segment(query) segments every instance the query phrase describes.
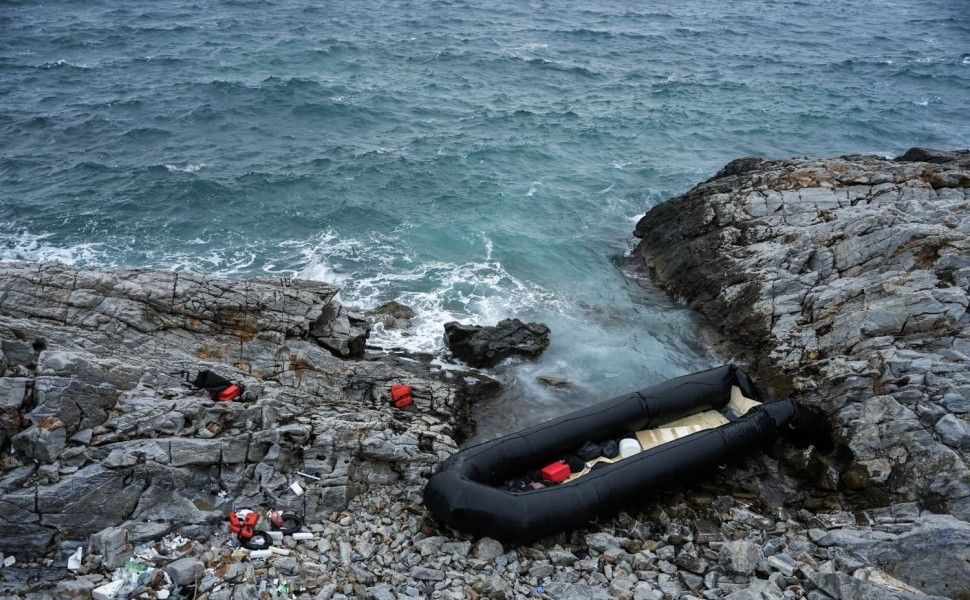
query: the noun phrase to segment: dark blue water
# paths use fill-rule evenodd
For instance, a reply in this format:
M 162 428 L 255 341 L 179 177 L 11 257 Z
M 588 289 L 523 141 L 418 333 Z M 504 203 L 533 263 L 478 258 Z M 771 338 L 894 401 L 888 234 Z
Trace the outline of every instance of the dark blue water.
M 441 323 L 452 318 L 487 321 L 513 315 L 544 320 L 554 328 L 553 344 L 541 362 L 504 372 L 531 400 L 513 406 L 507 398 L 482 409 L 487 429 L 501 430 L 588 402 L 592 394 L 616 392 L 716 362 L 698 339 L 698 325 L 686 311 L 626 277 L 615 259 L 630 249 L 634 220 L 650 206 L 693 185 L 736 156 L 824 155 L 855 152 L 896 154 L 913 145 L 970 146 L 970 10 L 966 1 L 779 2 L 695 1 L 656 4 L 624 2 L 369 2 L 163 2 L 113 1 L 0 3 L 0 258 L 55 259 L 82 265 L 149 265 L 230 275 L 293 274 L 341 282 L 345 301 L 366 306 L 397 297 L 423 311 L 415 333 L 375 333 L 379 342 L 432 350 L 440 344 Z M 579 383 L 571 392 L 552 392 L 532 384 L 538 372 L 560 375 Z

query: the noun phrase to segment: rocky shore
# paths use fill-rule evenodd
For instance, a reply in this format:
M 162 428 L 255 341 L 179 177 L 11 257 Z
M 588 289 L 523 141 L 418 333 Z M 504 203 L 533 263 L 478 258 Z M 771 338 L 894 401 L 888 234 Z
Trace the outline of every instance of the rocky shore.
M 946 536 L 930 536 L 929 546 L 951 539 L 963 540 L 949 571 L 938 563 L 925 564 L 924 589 L 953 596 L 970 595 L 970 469 L 970 315 L 967 311 L 970 282 L 970 153 L 913 149 L 894 160 L 868 156 L 777 161 L 748 158 L 733 161 L 707 181 L 649 211 L 636 226 L 635 264 L 647 267 L 659 285 L 685 299 L 723 335 L 731 349 L 747 359 L 756 378 L 777 394 L 791 394 L 829 415 L 840 451 L 834 458 L 789 457 L 822 488 L 841 491 L 853 507 L 891 506 L 904 501 L 936 514 L 946 524 Z M 916 568 L 897 566 L 895 572 L 918 584 Z M 875 542 L 866 530 L 848 544 L 865 547 Z
M 365 316 L 339 304 L 335 286 L 283 278 L 230 282 L 182 272 L 76 270 L 59 264 L 0 264 L 0 540 L 0 598 L 82 598 L 107 596 L 140 598 L 625 598 L 784 599 L 969 597 L 970 584 L 970 483 L 967 476 L 970 375 L 967 307 L 970 173 L 967 154 L 912 152 L 894 161 L 870 157 L 780 161 L 741 159 L 690 191 L 651 210 L 638 225 L 634 265 L 650 269 L 663 287 L 686 299 L 724 334 L 727 350 L 746 361 L 775 394 L 793 394 L 824 411 L 833 423 L 838 450 L 830 455 L 781 449 L 725 468 L 703 485 L 646 499 L 641 508 L 585 529 L 515 548 L 442 530 L 429 520 L 419 496 L 430 471 L 470 433 L 469 406 L 497 385 L 479 372 L 442 369 L 419 357 L 380 352 L 367 346 L 369 322 L 407 326 L 405 306 Z M 266 557 L 249 553 L 226 530 L 226 512 L 242 508 L 291 510 L 304 517 L 306 540 L 284 537 Z M 240 399 L 222 403 L 185 383 L 206 368 L 244 386 Z M 388 396 L 392 384 L 412 386 L 414 405 L 396 410 Z

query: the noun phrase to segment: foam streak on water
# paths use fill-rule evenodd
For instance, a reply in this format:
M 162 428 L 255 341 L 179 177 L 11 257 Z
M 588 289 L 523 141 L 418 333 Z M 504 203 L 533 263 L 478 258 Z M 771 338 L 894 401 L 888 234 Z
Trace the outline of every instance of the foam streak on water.
M 898 154 L 910 146 L 970 146 L 970 23 L 965 2 L 948 0 L 872 2 L 681 2 L 657 6 L 618 1 L 506 2 L 249 1 L 69 1 L 5 3 L 0 13 L 0 259 L 57 260 L 79 265 L 141 265 L 202 271 L 234 278 L 267 274 L 296 275 L 341 283 L 343 301 L 367 307 L 395 298 L 421 311 L 413 332 L 375 331 L 375 342 L 425 351 L 440 350 L 442 323 L 454 319 L 486 323 L 510 316 L 546 321 L 553 329 L 553 345 L 538 362 L 503 367 L 496 372 L 513 391 L 479 409 L 486 436 L 589 403 L 592 399 L 706 366 L 718 360 L 698 342 L 698 322 L 657 290 L 632 282 L 616 264 L 630 248 L 633 223 L 650 205 L 688 188 L 736 156 L 857 153 Z M 539 372 L 575 381 L 568 391 L 552 391 L 534 383 Z

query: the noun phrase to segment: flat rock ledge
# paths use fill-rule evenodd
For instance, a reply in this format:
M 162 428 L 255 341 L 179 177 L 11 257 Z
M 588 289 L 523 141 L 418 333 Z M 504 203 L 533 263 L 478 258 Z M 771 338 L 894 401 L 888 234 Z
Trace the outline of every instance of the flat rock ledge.
M 970 519 L 970 347 L 970 152 L 915 149 L 896 159 L 854 155 L 831 159 L 766 160 L 750 157 L 731 162 L 709 180 L 649 211 L 637 224 L 634 264 L 647 267 L 661 286 L 684 299 L 711 322 L 733 348 L 749 360 L 759 379 L 780 395 L 790 394 L 824 411 L 831 419 L 840 451 L 836 458 L 811 464 L 820 487 L 845 490 L 857 506 L 872 507 L 911 501 L 929 511 L 952 514 L 964 536 Z M 970 573 L 965 567 L 951 595 L 970 594 Z

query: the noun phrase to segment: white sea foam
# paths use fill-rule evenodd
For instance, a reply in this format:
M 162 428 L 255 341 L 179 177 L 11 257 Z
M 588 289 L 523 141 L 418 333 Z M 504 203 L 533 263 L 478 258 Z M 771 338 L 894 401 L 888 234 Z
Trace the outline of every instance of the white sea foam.
M 411 328 L 404 330 L 385 330 L 379 325 L 374 328 L 369 342 L 385 348 L 401 348 L 421 352 L 436 352 L 442 348 L 443 323 L 454 320 L 477 323 L 493 322 L 511 316 L 524 315 L 539 308 L 567 312 L 565 300 L 531 282 L 523 281 L 510 274 L 499 261 L 492 259 L 493 243 L 483 235 L 483 259 L 464 262 L 432 261 L 419 263 L 401 242 L 403 230 L 379 235 L 375 234 L 364 239 L 342 239 L 332 232 L 323 233 L 313 242 L 295 241 L 283 244 L 303 255 L 303 265 L 295 274 L 304 278 L 327 281 L 341 286 L 341 300 L 346 304 L 366 309 L 394 299 L 416 309 L 417 315 Z
M 81 63 L 74 63 L 62 59 L 52 62 L 46 63 L 41 67 L 47 69 L 61 67 L 71 67 L 81 69 L 88 69 L 92 68 L 90 65 Z
M 196 164 L 189 164 L 182 166 L 170 164 L 165 164 L 164 167 L 171 172 L 180 172 L 193 173 L 197 172 L 206 166 L 205 163 L 200 163 Z
M 0 233 L 0 260 L 7 261 L 15 261 L 19 260 L 36 262 L 49 261 L 55 261 L 70 265 L 100 265 L 99 243 L 85 243 L 68 246 L 58 246 L 47 241 L 52 234 L 33 234 L 25 230 L 21 230 L 16 233 Z

